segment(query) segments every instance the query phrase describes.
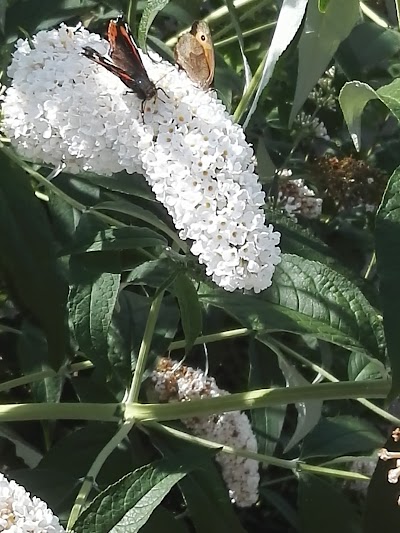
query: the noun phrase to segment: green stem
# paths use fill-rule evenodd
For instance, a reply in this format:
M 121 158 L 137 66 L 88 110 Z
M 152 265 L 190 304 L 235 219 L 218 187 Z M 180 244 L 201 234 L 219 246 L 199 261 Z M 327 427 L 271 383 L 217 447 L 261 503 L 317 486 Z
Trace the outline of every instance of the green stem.
M 57 376 L 57 372 L 51 369 L 50 369 L 30 374 L 17 378 L 8 381 L 0 384 L 0 392 L 4 392 L 20 386 L 21 386 L 45 379 Z M 68 369 L 70 374 L 91 368 L 95 365 L 89 361 L 84 361 L 70 365 Z
M 109 422 L 118 422 L 123 418 L 124 410 L 124 404 L 78 403 L 29 403 L 27 404 L 14 404 L 0 405 L 0 418 L 1 422 L 37 420 L 89 420 Z
M 360 5 L 361 9 L 365 16 L 369 18 L 378 25 L 384 28 L 388 28 L 389 24 L 369 7 L 363 2 L 361 0 Z M 397 9 L 398 0 L 395 0 L 396 6 Z
M 137 0 L 129 0 L 128 4 L 127 15 L 127 19 L 128 23 L 134 34 L 136 34 L 136 22 L 137 4 Z
M 260 488 L 266 487 L 267 488 L 273 485 L 282 485 L 284 482 L 293 480 L 294 476 L 292 473 L 291 475 L 287 475 L 277 478 L 266 481 L 262 481 L 260 485 Z
M 46 403 L 14 404 L 0 405 L 0 422 L 8 422 L 34 420 L 93 420 L 111 422 L 134 419 L 138 422 L 157 421 L 164 421 L 188 418 L 196 416 L 205 416 L 221 412 L 256 409 L 274 405 L 285 405 L 313 399 L 326 400 L 341 400 L 356 399 L 365 397 L 372 398 L 387 398 L 391 385 L 391 380 L 372 380 L 359 382 L 324 383 L 298 387 L 262 389 L 243 393 L 237 393 L 214 398 L 209 398 L 187 402 L 164 404 L 137 404 L 63 403 L 58 404 Z
M 218 333 L 201 336 L 195 340 L 194 345 L 200 345 L 213 342 L 217 342 L 229 339 L 242 337 L 247 336 L 251 334 L 251 330 L 244 328 L 239 328 L 239 329 L 223 331 Z M 186 342 L 187 341 L 183 340 L 171 342 L 169 347 L 169 351 L 172 351 L 185 348 L 186 346 Z
M 298 465 L 298 471 L 309 472 L 311 473 L 327 475 L 344 479 L 357 479 L 362 480 L 369 481 L 369 477 L 359 473 L 355 472 L 344 471 L 339 469 L 334 469 L 323 467 L 316 465 L 312 465 L 300 462 Z
M 253 332 L 245 327 L 232 330 L 228 330 L 198 337 L 194 343 L 194 345 L 200 345 L 215 342 L 223 341 L 229 339 L 249 336 Z M 0 392 L 4 392 L 16 387 L 39 381 L 46 378 L 53 377 L 57 375 L 55 371 L 50 369 L 48 370 L 26 375 L 0 384 Z M 94 367 L 93 363 L 87 360 L 70 365 L 69 370 L 70 374 L 84 370 L 90 369 Z M 177 350 L 184 349 L 186 346 L 186 340 L 179 340 L 171 343 L 169 347 L 170 352 Z M 17 329 L 16 332 L 20 333 Z
M 154 331 L 164 294 L 162 290 L 153 301 L 151 306 L 139 352 L 134 374 L 131 388 L 128 396 L 127 403 L 137 402 L 139 395 L 143 374 L 144 373 Z
M 326 370 L 305 358 L 292 349 L 286 346 L 275 338 L 274 340 L 268 340 L 268 344 L 273 350 L 272 345 L 274 345 L 291 356 L 321 375 L 333 383 L 337 383 L 340 381 L 335 376 L 326 371 Z M 400 419 L 377 406 L 373 403 L 363 398 L 357 398 L 356 401 L 357 401 L 371 411 L 395 425 L 400 426 Z
M 71 374 L 75 372 L 77 372 L 94 368 L 94 366 L 92 362 L 88 360 L 84 361 L 72 364 L 69 366 L 69 370 Z
M 297 468 L 297 460 L 286 460 L 260 454 L 244 449 L 237 449 L 230 446 L 215 442 L 199 437 L 187 433 L 168 426 L 163 425 L 156 422 L 148 422 L 143 425 L 154 430 L 180 439 L 192 443 L 198 444 L 205 447 L 213 449 L 217 449 L 221 452 L 231 455 L 252 459 L 267 464 L 293 470 Z
M 262 0 L 246 7 L 246 9 L 239 11 L 235 6 L 235 10 L 237 14 L 237 17 L 242 26 L 246 26 L 246 21 L 252 21 L 258 20 L 259 16 L 259 12 L 264 10 L 268 8 L 268 6 L 272 4 L 274 0 Z M 233 26 L 232 21 L 228 18 L 223 24 L 219 23 L 218 26 L 219 27 L 217 31 L 213 32 L 213 39 L 214 43 L 220 40 L 233 30 L 234 30 Z
M 128 434 L 132 427 L 132 423 L 124 423 L 119 430 L 100 452 L 93 463 L 81 487 L 70 514 L 67 525 L 67 531 L 72 531 L 76 521 L 86 504 L 86 502 L 94 483 L 104 463 L 113 451 Z
M 245 32 L 243 32 L 243 38 L 246 38 L 252 36 L 265 30 L 267 30 L 275 27 L 277 22 L 275 20 L 274 22 L 268 23 L 262 25 L 252 29 Z M 237 41 L 237 36 L 236 35 L 227 38 L 214 43 L 214 48 L 219 48 L 225 46 L 234 42 L 236 43 Z
M 143 425 L 156 431 L 161 432 L 188 442 L 197 444 L 212 449 L 217 449 L 222 453 L 252 459 L 264 464 L 273 465 L 278 467 L 295 471 L 307 471 L 315 473 L 348 479 L 356 479 L 369 480 L 368 476 L 354 472 L 345 471 L 338 469 L 334 469 L 316 465 L 309 465 L 298 460 L 299 459 L 286 460 L 253 452 L 243 449 L 238 449 L 189 434 L 171 427 L 154 422 L 149 422 Z
M 50 369 L 30 374 L 1 383 L 0 384 L 0 392 L 5 392 L 14 388 L 39 381 L 48 378 L 54 377 L 58 374 L 54 371 Z M 197 345 L 201 345 L 207 343 L 222 341 L 229 339 L 247 336 L 252 332 L 245 328 L 240 328 L 233 330 L 229 330 L 213 334 L 202 336 L 197 338 L 194 344 Z M 68 368 L 68 372 L 69 374 L 93 368 L 94 364 L 90 361 L 87 360 L 72 364 Z M 186 340 L 181 340 L 170 343 L 169 351 L 172 351 L 185 348 L 186 344 Z M 19 330 L 15 330 L 15 333 L 20 333 Z
M 400 27 L 400 0 L 395 0 L 395 4 L 397 19 L 399 29 Z
M 114 450 L 128 435 L 135 423 L 135 417 L 131 417 L 122 424 L 116 433 L 103 448 L 91 466 L 76 498 L 68 520 L 67 530 L 72 530 L 75 523 L 85 505 L 93 485 L 104 463 Z M 138 400 L 143 374 L 145 370 L 147 358 L 149 353 L 156 323 L 164 294 L 162 290 L 159 295 L 154 299 L 151 306 L 138 356 L 134 374 L 127 400 L 127 404 L 132 404 Z
M 38 381 L 48 378 L 54 377 L 58 374 L 53 370 L 49 369 L 43 371 L 34 373 L 24 376 L 10 380 L 0 384 L 0 392 L 4 392 L 14 388 Z
M 239 123 L 247 109 L 249 105 L 251 100 L 255 93 L 260 82 L 267 57 L 266 53 L 263 59 L 257 69 L 247 89 L 243 95 L 237 107 L 233 116 L 233 122 Z
M 370 380 L 372 381 L 329 383 L 316 384 L 299 387 L 276 388 L 237 393 L 214 398 L 205 398 L 188 402 L 164 404 L 143 404 L 127 405 L 125 412 L 126 418 L 134 417 L 139 421 L 164 421 L 209 415 L 222 412 L 240 410 L 249 410 L 274 405 L 285 405 L 313 399 L 326 400 L 356 399 L 365 397 L 370 398 L 386 398 L 389 392 L 391 384 L 391 380 Z
M 0 334 L 5 333 L 10 333 L 18 335 L 22 335 L 22 332 L 19 330 L 9 326 L 2 324 L 0 324 Z
M 224 6 L 215 10 L 206 17 L 204 19 L 207 23 L 214 22 L 228 14 L 228 7 Z M 179 33 L 167 40 L 165 44 L 169 47 L 173 47 L 176 43 L 181 35 L 190 31 L 191 27 L 187 27 Z M 234 3 L 235 8 L 239 8 L 258 0 L 235 0 Z
M 365 273 L 363 277 L 365 278 L 363 279 L 369 280 L 370 278 L 371 272 L 373 268 L 376 264 L 376 252 L 374 251 L 368 265 Z

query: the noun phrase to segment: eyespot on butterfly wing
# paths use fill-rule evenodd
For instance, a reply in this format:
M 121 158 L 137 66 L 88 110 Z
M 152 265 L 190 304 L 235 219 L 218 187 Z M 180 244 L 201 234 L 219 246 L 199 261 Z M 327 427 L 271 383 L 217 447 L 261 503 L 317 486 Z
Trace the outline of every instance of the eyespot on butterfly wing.
M 208 24 L 203 21 L 195 21 L 192 26 L 190 32 L 182 35 L 179 39 L 174 50 L 174 55 L 176 63 L 180 68 L 184 70 L 193 83 L 203 90 L 207 90 L 211 85 L 214 79 L 215 63 L 213 42 Z

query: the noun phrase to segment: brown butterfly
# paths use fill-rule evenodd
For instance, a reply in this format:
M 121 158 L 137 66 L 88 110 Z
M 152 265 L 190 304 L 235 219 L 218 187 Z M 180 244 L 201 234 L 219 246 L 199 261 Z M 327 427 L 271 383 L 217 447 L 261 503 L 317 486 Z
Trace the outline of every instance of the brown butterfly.
M 174 51 L 175 60 L 179 67 L 183 69 L 191 80 L 201 89 L 206 90 L 210 87 L 213 81 L 215 68 L 214 49 L 210 30 L 208 24 L 203 21 L 195 21 L 192 26 L 190 32 L 183 35 L 179 38 Z

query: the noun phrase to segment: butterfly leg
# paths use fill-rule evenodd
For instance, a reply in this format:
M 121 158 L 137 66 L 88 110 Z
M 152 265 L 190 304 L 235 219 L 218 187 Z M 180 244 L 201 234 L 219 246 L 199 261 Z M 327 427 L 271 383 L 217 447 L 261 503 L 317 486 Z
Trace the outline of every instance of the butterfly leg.
M 144 99 L 141 102 L 141 113 L 143 124 L 144 122 L 144 116 L 146 101 L 148 100 Z

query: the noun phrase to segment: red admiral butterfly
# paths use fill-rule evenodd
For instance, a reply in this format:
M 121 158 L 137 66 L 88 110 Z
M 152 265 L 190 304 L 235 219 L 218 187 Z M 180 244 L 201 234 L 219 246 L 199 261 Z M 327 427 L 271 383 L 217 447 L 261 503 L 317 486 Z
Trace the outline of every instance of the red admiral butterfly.
M 102 56 L 95 50 L 88 46 L 83 48 L 83 55 L 99 64 L 120 78 L 122 82 L 134 92 L 142 101 L 142 114 L 143 114 L 145 101 L 157 97 L 157 89 L 154 83 L 150 80 L 146 71 L 129 27 L 127 23 L 123 21 L 123 17 L 121 16 L 114 20 L 110 20 L 107 31 L 107 39 L 109 43 L 108 56 Z

